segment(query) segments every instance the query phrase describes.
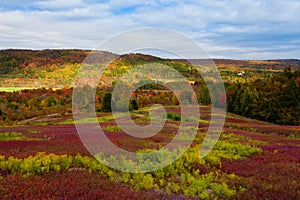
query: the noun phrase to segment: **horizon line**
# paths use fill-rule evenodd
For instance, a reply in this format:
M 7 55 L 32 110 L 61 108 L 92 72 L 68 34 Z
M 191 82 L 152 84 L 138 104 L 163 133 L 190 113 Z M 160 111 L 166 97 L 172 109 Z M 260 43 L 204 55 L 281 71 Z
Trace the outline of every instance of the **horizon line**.
M 103 50 L 92 49 L 88 48 L 50 48 L 24 48 L 20 47 L 22 48 L 0 48 L 0 51 L 11 50 L 15 50 L 32 51 L 36 51 L 55 50 L 69 50 L 88 51 L 101 51 L 110 53 L 118 55 L 126 55 L 126 54 L 118 54 L 116 53 Z M 205 60 L 209 59 L 216 60 L 232 60 L 251 61 L 271 61 L 290 60 L 299 60 L 300 62 L 300 58 L 269 58 L 259 59 L 255 58 L 251 59 L 241 58 L 232 58 L 226 57 L 228 58 L 216 57 L 209 57 L 207 58 L 185 58 L 185 59 L 192 60 Z M 139 52 L 133 52 L 131 53 L 127 53 L 128 56 L 130 54 L 139 54 L 152 56 L 157 57 L 163 59 L 182 60 L 184 59 L 165 57 L 160 57 L 156 55 L 151 54 L 147 54 Z

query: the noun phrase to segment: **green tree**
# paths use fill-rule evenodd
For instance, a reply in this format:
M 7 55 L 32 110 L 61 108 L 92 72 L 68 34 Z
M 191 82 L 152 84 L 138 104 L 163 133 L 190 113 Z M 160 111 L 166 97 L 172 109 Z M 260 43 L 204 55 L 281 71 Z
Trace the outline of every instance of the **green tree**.
M 102 106 L 102 111 L 106 112 L 110 112 L 112 111 L 112 107 L 111 103 L 112 99 L 112 95 L 109 91 L 108 93 L 105 93 L 103 97 Z
M 138 110 L 138 105 L 135 99 L 134 99 L 132 100 L 131 101 L 132 109 L 134 110 Z

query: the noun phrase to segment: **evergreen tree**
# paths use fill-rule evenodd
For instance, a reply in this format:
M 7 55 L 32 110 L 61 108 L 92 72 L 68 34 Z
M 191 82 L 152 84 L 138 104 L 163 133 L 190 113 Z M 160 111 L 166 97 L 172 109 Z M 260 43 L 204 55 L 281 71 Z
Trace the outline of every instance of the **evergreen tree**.
M 112 98 L 112 94 L 109 92 L 107 93 L 105 93 L 103 98 L 102 111 L 107 112 L 111 112 L 112 110 L 111 102 Z
M 138 110 L 138 106 L 136 100 L 132 100 L 131 103 L 133 111 L 134 110 Z

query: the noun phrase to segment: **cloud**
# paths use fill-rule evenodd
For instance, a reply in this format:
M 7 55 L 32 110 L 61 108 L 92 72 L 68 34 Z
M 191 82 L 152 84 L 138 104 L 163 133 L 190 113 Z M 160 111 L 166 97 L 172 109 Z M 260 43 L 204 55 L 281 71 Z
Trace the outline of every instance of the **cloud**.
M 47 1 L 39 1 L 34 4 L 39 8 L 44 9 L 65 9 L 77 7 L 85 6 L 85 3 L 83 1 L 79 0 L 62 0 L 64 1 L 58 0 L 51 0 Z
M 0 48 L 94 48 L 104 40 L 123 31 L 141 27 L 156 27 L 167 28 L 184 33 L 204 46 L 212 57 L 220 57 L 246 59 L 251 58 L 274 58 L 278 57 L 285 58 L 299 58 L 300 52 L 300 11 L 300 2 L 291 0 L 284 1 L 274 0 L 268 0 L 264 1 L 254 0 L 233 1 L 229 0 L 219 1 L 195 1 L 151 0 L 147 1 L 131 0 L 126 1 L 116 0 L 109 1 L 87 0 L 43 0 L 31 1 L 19 0 L 13 1 L 3 0 L 0 4 Z

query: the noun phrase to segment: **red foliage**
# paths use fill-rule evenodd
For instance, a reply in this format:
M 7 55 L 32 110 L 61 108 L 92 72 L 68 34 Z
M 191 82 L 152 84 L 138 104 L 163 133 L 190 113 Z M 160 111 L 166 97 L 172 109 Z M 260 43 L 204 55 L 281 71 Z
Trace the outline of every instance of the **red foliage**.
M 110 181 L 98 174 L 92 174 L 85 170 L 73 170 L 71 171 L 66 171 L 58 173 L 51 173 L 40 176 L 33 175 L 27 178 L 24 178 L 20 175 L 8 175 L 0 179 L 0 184 L 2 188 L 0 192 L 1 199 L 61 199 L 63 196 L 63 199 L 104 199 L 108 200 L 115 199 L 170 199 L 167 195 L 157 191 L 143 191 L 139 192 L 135 191 L 130 187 L 122 184 Z
M 251 199 L 255 198 L 264 199 L 300 199 L 300 140 L 284 136 L 284 135 L 299 134 L 299 127 L 285 126 L 280 126 L 244 118 L 227 118 L 224 129 L 226 133 L 232 133 L 247 138 L 239 142 L 258 145 L 264 151 L 260 154 L 234 161 L 223 159 L 221 169 L 223 172 L 236 174 L 239 178 L 231 180 L 228 185 L 237 188 L 241 186 L 247 189 L 246 192 L 239 194 L 234 198 L 243 199 Z M 0 180 L 0 184 L 3 188 L 0 192 L 0 196 L 7 199 L 14 199 L 23 198 L 27 199 L 50 198 L 58 198 L 62 196 L 68 199 L 80 198 L 89 199 L 170 199 L 174 198 L 181 199 L 185 197 L 174 195 L 170 197 L 156 191 L 148 191 L 136 192 L 131 188 L 115 182 L 111 182 L 97 174 L 92 174 L 85 171 L 76 171 L 66 171 L 59 173 L 52 173 L 39 176 L 32 175 L 30 178 L 24 178 L 20 175 L 4 175 Z M 1 128 L 0 132 L 19 132 L 26 136 L 40 140 L 18 141 L 0 141 L 0 154 L 22 158 L 30 156 L 42 151 L 49 153 L 75 155 L 79 153 L 83 155 L 90 155 L 81 142 L 74 125 L 54 125 L 50 126 L 29 126 Z M 131 137 L 120 131 L 116 131 L 112 133 L 105 131 L 105 134 L 117 145 L 124 149 L 135 151 L 142 148 L 158 148 L 165 145 L 173 138 L 178 129 L 170 124 L 158 134 L 145 140 Z M 210 115 L 209 108 L 201 108 L 201 119 L 210 120 Z M 112 126 L 116 126 L 115 122 L 112 120 L 107 122 L 101 123 L 101 127 Z M 190 167 L 194 170 L 201 168 L 201 171 L 208 171 L 213 170 L 207 168 L 203 169 L 196 164 Z M 199 132 L 206 132 L 208 124 L 201 124 Z M 180 109 L 176 108 L 168 108 L 168 112 L 180 113 Z M 179 122 L 169 122 L 178 126 Z M 138 124 L 148 124 L 144 122 L 138 122 Z M 257 143 L 248 139 L 257 140 Z

